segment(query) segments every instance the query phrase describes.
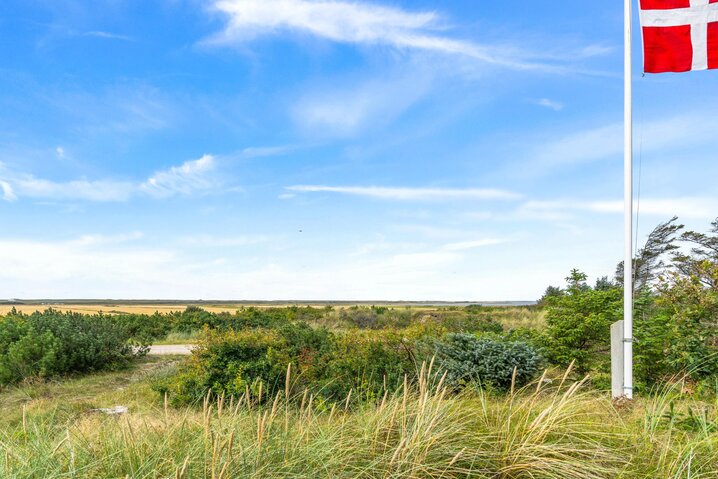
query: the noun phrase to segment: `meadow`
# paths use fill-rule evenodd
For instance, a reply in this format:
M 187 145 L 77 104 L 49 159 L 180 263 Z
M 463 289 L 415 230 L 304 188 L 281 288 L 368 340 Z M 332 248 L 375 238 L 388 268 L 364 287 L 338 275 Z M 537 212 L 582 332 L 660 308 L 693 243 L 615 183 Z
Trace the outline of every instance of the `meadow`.
M 374 402 L 348 407 L 340 403 L 328 409 L 318 409 L 309 396 L 281 390 L 265 401 L 249 396 L 207 398 L 195 407 L 174 408 L 157 396 L 152 387 L 154 380 L 177 372 L 179 358 L 148 358 L 121 372 L 103 373 L 56 382 L 29 383 L 0 393 L 0 472 L 3 478 L 221 478 L 240 477 L 263 478 L 544 478 L 567 479 L 602 478 L 714 478 L 718 472 L 718 440 L 715 408 L 684 396 L 679 383 L 628 404 L 615 404 L 580 380 L 572 380 L 570 372 L 549 382 L 541 378 L 519 390 L 496 395 L 477 388 L 453 394 L 442 381 L 443 375 L 424 364 L 414 379 Z M 126 404 L 129 413 L 111 417 L 93 410 Z

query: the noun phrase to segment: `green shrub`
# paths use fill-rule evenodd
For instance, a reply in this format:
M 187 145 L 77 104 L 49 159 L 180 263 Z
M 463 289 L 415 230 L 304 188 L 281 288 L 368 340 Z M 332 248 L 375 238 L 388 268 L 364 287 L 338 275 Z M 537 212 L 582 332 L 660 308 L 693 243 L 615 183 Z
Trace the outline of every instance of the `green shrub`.
M 186 365 L 175 376 L 158 381 L 154 387 L 161 395 L 168 394 L 174 404 L 196 404 L 211 390 L 214 395 L 240 396 L 248 392 L 255 398 L 262 389 L 262 401 L 286 389 L 286 370 L 291 363 L 290 396 L 301 395 L 306 390 L 322 401 L 344 401 L 351 391 L 355 400 L 370 400 L 379 398 L 385 390 L 394 388 L 401 384 L 405 375 L 413 373 L 415 369 L 413 348 L 414 340 L 393 331 L 374 331 L 343 333 L 333 333 L 323 328 L 313 328 L 304 323 L 291 323 L 275 329 L 252 329 L 219 332 L 208 329 Z
M 706 287 L 701 281 L 699 275 L 685 276 L 674 273 L 661 279 L 657 289 L 657 294 L 646 314 L 637 314 L 635 319 L 636 355 L 637 373 L 640 379 L 649 384 L 673 376 L 686 374 L 696 381 L 718 376 L 718 290 Z M 715 278 L 718 282 L 718 265 L 705 262 L 694 265 L 700 275 Z
M 354 307 L 341 310 L 339 314 L 339 319 L 347 322 L 360 329 L 378 329 L 380 321 L 379 312 L 372 308 L 362 307 Z
M 548 297 L 546 313 L 545 350 L 549 360 L 553 363 L 565 367 L 574 361 L 577 372 L 584 374 L 591 370 L 607 371 L 608 367 L 610 343 L 610 327 L 612 323 L 622 318 L 622 308 L 623 289 L 618 287 L 596 290 L 586 284 L 586 275 L 574 269 L 567 279 L 569 285 L 562 295 Z
M 241 395 L 252 387 L 257 395 L 259 383 L 274 384 L 284 371 L 274 368 L 270 356 L 270 351 L 283 349 L 281 337 L 274 332 L 265 330 L 233 331 L 220 333 L 206 329 L 204 337 L 185 366 L 173 377 L 164 378 L 155 385 L 155 389 L 162 394 L 169 394 L 174 404 L 190 404 L 199 402 L 211 390 L 217 395 Z
M 166 315 L 156 312 L 152 315 L 140 314 L 122 314 L 113 316 L 114 321 L 123 327 L 128 335 L 135 340 L 148 343 L 160 338 L 164 337 L 172 331 L 172 324 Z
M 448 381 L 456 387 L 472 382 L 476 382 L 503 390 L 510 388 L 515 370 L 516 386 L 521 386 L 527 383 L 537 375 L 541 368 L 543 360 L 539 352 L 528 344 L 521 342 L 510 342 L 496 339 L 478 338 L 473 335 L 461 333 L 451 333 L 446 336 L 444 340 L 436 344 L 436 354 L 440 364 L 446 371 Z
M 351 391 L 354 398 L 363 401 L 376 401 L 388 390 L 394 390 L 403 382 L 405 375 L 412 375 L 416 371 L 415 340 L 395 331 L 387 330 L 386 331 L 352 332 L 337 334 L 334 348 L 318 385 L 321 393 L 324 397 L 334 400 L 343 400 Z
M 129 341 L 130 336 L 125 328 L 112 317 L 99 314 L 90 316 L 77 313 L 63 313 L 49 309 L 44 312 L 38 312 L 31 315 L 11 314 L 0 321 L 0 384 L 12 384 L 32 376 L 46 378 L 71 373 L 77 373 L 120 368 L 126 365 L 135 357 L 147 351 L 142 345 L 134 349 Z
M 254 329 L 219 331 L 206 328 L 203 337 L 187 363 L 176 376 L 162 380 L 155 385 L 155 389 L 162 394 L 167 393 L 175 404 L 189 404 L 199 402 L 210 390 L 214 395 L 239 396 L 248 392 L 254 396 L 259 395 L 261 383 L 262 399 L 273 396 L 280 390 L 284 390 L 287 368 L 290 363 L 294 367 L 293 384 L 295 388 L 311 387 L 324 377 L 322 373 L 332 348 L 333 335 L 325 329 L 315 330 L 303 323 L 286 325 L 278 329 Z

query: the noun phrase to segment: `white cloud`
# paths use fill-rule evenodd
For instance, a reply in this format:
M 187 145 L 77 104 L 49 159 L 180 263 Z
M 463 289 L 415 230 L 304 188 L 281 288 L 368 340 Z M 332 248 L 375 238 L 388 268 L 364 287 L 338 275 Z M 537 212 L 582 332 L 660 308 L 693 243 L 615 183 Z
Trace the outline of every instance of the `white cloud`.
M 272 237 L 263 235 L 244 235 L 224 237 L 219 237 L 211 235 L 196 235 L 182 238 L 181 242 L 188 245 L 193 245 L 205 247 L 238 247 L 252 245 L 259 245 L 268 243 L 273 239 Z
M 299 299 L 428 300 L 529 299 L 538 296 L 546 280 L 536 265 L 518 276 L 494 251 L 483 253 L 468 251 L 499 240 L 475 239 L 459 243 L 420 244 L 390 243 L 354 256 L 342 250 L 323 252 L 318 256 L 297 255 L 292 251 L 282 257 L 258 255 L 217 255 L 204 245 L 252 243 L 244 238 L 197 237 L 188 242 L 142 242 L 140 232 L 114 235 L 89 235 L 65 241 L 38 241 L 23 239 L 0 239 L 0 290 L 10 297 L 85 298 L 230 299 Z M 507 261 L 522 264 L 535 254 L 527 249 L 518 251 Z M 156 243 L 173 246 L 156 247 Z
M 142 190 L 154 196 L 163 197 L 167 197 L 179 194 L 187 195 L 199 191 L 205 191 L 214 187 L 216 183 L 211 174 L 217 165 L 214 157 L 210 155 L 205 155 L 199 159 L 186 162 L 179 166 L 172 167 L 166 170 L 157 172 L 149 178 L 141 186 Z
M 126 201 L 132 196 L 134 188 L 131 182 L 122 182 L 107 180 L 92 181 L 84 180 L 77 180 L 66 182 L 55 182 L 28 175 L 12 181 L 19 197 L 42 198 L 49 198 L 61 200 L 83 200 L 101 202 Z
M 135 41 L 132 37 L 125 35 L 119 34 L 103 31 L 88 31 L 83 33 L 82 32 L 82 36 L 99 38 L 106 39 L 128 41 Z
M 2 192 L 2 198 L 7 201 L 16 201 L 17 197 L 11 185 L 6 181 L 0 180 L 0 189 Z
M 550 109 L 554 111 L 560 111 L 564 109 L 564 104 L 547 98 L 542 98 L 532 102 L 538 105 Z
M 184 113 L 166 92 L 143 83 L 124 83 L 118 86 L 114 86 L 91 93 L 85 91 L 52 89 L 42 93 L 47 97 L 46 103 L 51 113 L 61 119 L 71 130 L 81 134 L 93 135 L 142 134 L 165 129 L 183 118 Z
M 148 195 L 159 198 L 165 198 L 177 195 L 188 195 L 215 190 L 221 186 L 221 181 L 213 174 L 216 167 L 215 158 L 209 155 L 155 173 L 145 181 L 140 183 L 129 181 L 81 179 L 63 182 L 39 178 L 29 174 L 16 174 L 3 167 L 0 185 L 5 200 L 13 200 L 24 197 L 38 199 L 67 200 L 79 200 L 97 202 L 122 202 L 141 195 Z
M 77 239 L 69 242 L 68 244 L 82 246 L 104 245 L 121 244 L 136 241 L 142 239 L 145 235 L 141 232 L 138 231 L 126 234 L 110 235 L 101 235 L 97 234 L 89 235 L 84 235 Z
M 465 229 L 448 227 L 437 224 L 425 224 L 391 224 L 392 229 L 401 233 L 407 233 L 414 237 L 421 237 L 437 241 L 442 241 L 455 240 L 458 238 L 463 238 L 474 233 L 471 231 L 466 231 Z
M 285 155 L 301 148 L 299 145 L 284 145 L 282 146 L 260 147 L 249 147 L 242 150 L 240 155 L 244 158 L 261 158 L 279 156 Z
M 406 187 L 346 186 L 304 185 L 289 186 L 286 190 L 302 193 L 324 192 L 393 200 L 415 200 L 419 201 L 471 199 L 478 200 L 515 200 L 521 198 L 520 194 L 500 189 L 462 188 L 410 188 Z
M 106 274 L 122 282 L 123 274 L 127 276 L 127 281 L 131 278 L 137 279 L 143 270 L 152 277 L 156 267 L 165 263 L 174 255 L 156 250 L 125 248 L 119 249 L 102 241 L 92 240 L 88 236 L 69 241 L 39 241 L 4 239 L 0 240 L 0 261 L 3 265 L 0 279 L 14 278 L 30 284 L 37 283 L 52 288 L 51 283 L 65 280 L 87 282 L 85 286 L 91 289 L 97 284 L 105 283 L 110 279 L 101 277 Z
M 205 44 L 235 44 L 245 42 L 264 35 L 272 35 L 287 32 L 309 35 L 340 43 L 368 45 L 385 45 L 401 49 L 421 50 L 468 57 L 482 62 L 522 69 L 553 69 L 548 66 L 525 61 L 510 50 L 483 45 L 471 41 L 455 39 L 445 35 L 448 26 L 436 11 L 409 11 L 398 8 L 369 3 L 321 0 L 216 0 L 212 2 L 212 9 L 225 15 L 228 19 L 225 29 L 206 40 Z
M 581 48 L 577 53 L 577 56 L 585 58 L 589 58 L 599 56 L 605 56 L 610 54 L 615 51 L 615 47 L 602 44 L 593 44 Z
M 353 82 L 340 88 L 329 86 L 319 88 L 299 99 L 292 109 L 292 118 L 303 129 L 315 131 L 319 136 L 350 136 L 369 126 L 379 128 L 392 121 L 427 95 L 432 87 L 434 73 L 427 69 L 417 70 L 411 67 L 410 72 L 385 76 L 379 80 L 375 79 L 361 83 Z
M 622 137 L 623 133 L 623 124 L 613 124 L 596 128 L 573 133 L 541 147 L 533 162 L 534 168 L 546 171 L 550 169 L 557 168 L 568 164 L 585 163 L 594 161 L 621 154 L 623 147 Z
M 500 245 L 509 241 L 505 239 L 492 238 L 486 239 L 472 240 L 453 243 L 448 244 L 444 246 L 444 249 L 448 251 L 463 251 L 491 246 Z
M 534 175 L 544 175 L 556 169 L 568 166 L 579 165 L 609 159 L 621 160 L 623 153 L 623 141 L 624 129 L 622 123 L 614 123 L 565 134 L 555 140 L 545 143 L 529 153 L 531 159 L 523 164 L 519 173 Z M 638 122 L 634 126 L 634 142 L 637 153 L 639 148 L 644 153 L 658 152 L 663 154 L 675 151 L 684 152 L 689 148 L 716 143 L 714 133 L 718 128 L 718 117 L 697 111 L 691 113 L 675 115 L 659 115 L 657 120 Z
M 700 197 L 678 197 L 674 198 L 646 198 L 634 202 L 634 212 L 638 212 L 642 215 L 670 218 L 675 215 L 681 218 L 698 219 L 714 218 L 718 209 L 718 198 Z M 521 211 L 529 216 L 537 215 L 545 219 L 570 219 L 570 212 L 586 212 L 612 214 L 623 214 L 624 210 L 623 200 L 580 201 L 567 199 L 558 201 L 529 201 L 521 207 Z

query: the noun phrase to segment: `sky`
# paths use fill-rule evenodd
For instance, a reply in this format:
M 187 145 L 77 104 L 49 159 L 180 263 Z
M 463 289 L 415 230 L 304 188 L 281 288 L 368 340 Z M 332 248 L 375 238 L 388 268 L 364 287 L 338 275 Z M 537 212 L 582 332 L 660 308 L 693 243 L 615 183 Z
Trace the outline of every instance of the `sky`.
M 573 267 L 595 277 L 612 274 L 622 255 L 623 8 L 620 0 L 593 2 L 446 0 L 441 2 L 398 0 L 4 0 L 0 4 L 0 298 L 50 298 L 308 300 L 413 300 L 496 301 L 537 299 L 549 284 L 560 285 Z M 639 38 L 634 44 L 636 168 L 640 178 L 639 239 L 675 214 L 689 227 L 703 231 L 717 215 L 718 73 L 642 76 Z

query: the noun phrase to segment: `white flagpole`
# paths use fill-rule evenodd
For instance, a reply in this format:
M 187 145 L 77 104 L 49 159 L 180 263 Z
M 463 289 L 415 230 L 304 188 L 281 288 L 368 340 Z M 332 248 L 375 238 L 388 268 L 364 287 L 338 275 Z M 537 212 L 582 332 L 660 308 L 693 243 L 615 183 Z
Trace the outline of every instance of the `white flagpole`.
M 624 243 L 624 327 L 623 350 L 624 359 L 623 390 L 624 396 L 628 399 L 633 399 L 633 256 L 633 164 L 632 101 L 632 0 L 624 0 L 624 46 L 625 50 L 624 59 L 624 188 Z

